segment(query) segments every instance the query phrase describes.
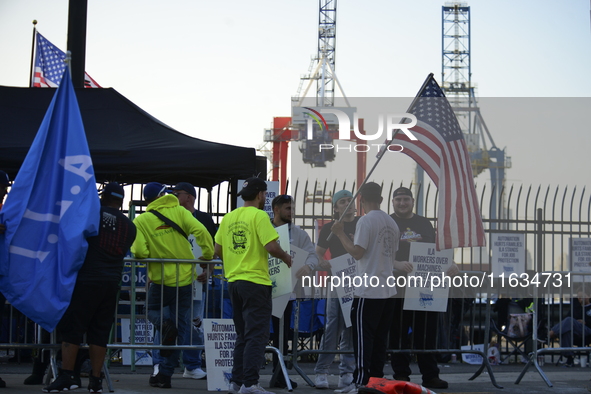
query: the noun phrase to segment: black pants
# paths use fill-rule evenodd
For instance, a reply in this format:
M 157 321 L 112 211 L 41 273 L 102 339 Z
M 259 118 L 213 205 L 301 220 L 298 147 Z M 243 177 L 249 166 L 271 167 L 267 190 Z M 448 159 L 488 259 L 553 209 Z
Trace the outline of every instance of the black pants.
M 269 340 L 270 330 L 270 322 L 272 311 L 271 286 L 267 286 L 239 280 L 229 284 L 229 290 L 233 313 L 233 319 L 237 336 L 235 346 L 233 358 L 232 381 L 238 385 L 243 384 L 248 387 L 259 382 L 259 371 L 264 360 L 265 349 Z
M 375 377 L 382 378 L 384 375 L 383 370 L 386 359 L 386 351 L 388 339 L 388 333 L 390 329 L 393 313 L 395 299 L 391 298 L 385 299 L 376 299 L 354 298 L 351 312 L 351 316 L 353 331 L 353 339 L 356 367 L 354 375 L 354 382 L 359 385 L 366 385 L 371 377 Z
M 398 297 L 395 301 L 394 317 L 390 334 L 390 349 L 435 349 L 437 345 L 438 323 L 438 312 L 432 312 L 403 310 L 404 299 Z M 417 359 L 420 371 L 424 380 L 426 380 L 439 377 L 439 370 L 436 357 L 434 353 L 417 353 Z M 412 372 L 410 368 L 411 355 L 407 353 L 393 353 L 391 359 L 392 368 L 395 378 L 404 377 L 409 377 Z

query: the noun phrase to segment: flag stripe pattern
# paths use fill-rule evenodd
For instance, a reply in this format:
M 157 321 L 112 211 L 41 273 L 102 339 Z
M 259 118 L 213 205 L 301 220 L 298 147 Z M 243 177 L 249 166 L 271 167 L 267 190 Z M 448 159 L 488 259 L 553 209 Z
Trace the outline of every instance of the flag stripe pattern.
M 33 76 L 32 87 L 58 87 L 60 83 L 63 73 L 66 67 L 66 54 L 54 45 L 38 32 L 36 32 L 36 47 L 34 63 L 34 72 Z M 85 87 L 90 88 L 100 88 L 100 85 L 85 72 Z
M 469 153 L 460 126 L 454 113 L 442 90 L 431 74 L 424 88 L 408 112 L 417 116 L 417 125 L 410 130 L 419 141 L 412 141 L 403 133 L 397 133 L 394 142 L 403 146 L 403 152 L 417 162 L 427 173 L 438 188 L 438 197 L 437 234 L 436 245 L 439 250 L 461 247 L 485 246 L 485 235 L 474 184 Z

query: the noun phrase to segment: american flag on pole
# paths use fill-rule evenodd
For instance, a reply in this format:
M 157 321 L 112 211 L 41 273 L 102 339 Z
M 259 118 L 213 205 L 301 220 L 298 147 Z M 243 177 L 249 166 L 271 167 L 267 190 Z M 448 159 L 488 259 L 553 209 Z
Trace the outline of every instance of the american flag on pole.
M 34 63 L 34 70 L 31 87 L 58 87 L 64 72 L 66 65 L 66 54 L 50 42 L 43 36 L 36 31 L 36 47 Z M 100 86 L 85 72 L 85 88 L 100 88 Z
M 405 133 L 397 133 L 392 142 L 404 146 L 402 151 L 418 163 L 427 173 L 438 188 L 438 213 L 436 246 L 438 250 L 462 247 L 484 246 L 486 244 L 485 235 L 474 184 L 470 158 L 464 137 L 457 119 L 445 95 L 431 74 L 408 111 L 417 117 L 417 125 L 409 130 L 419 141 L 411 141 Z

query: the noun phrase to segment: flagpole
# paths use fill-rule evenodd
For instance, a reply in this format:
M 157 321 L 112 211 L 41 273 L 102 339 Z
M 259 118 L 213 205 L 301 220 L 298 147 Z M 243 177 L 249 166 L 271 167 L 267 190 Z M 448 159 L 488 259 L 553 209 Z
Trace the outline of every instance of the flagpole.
M 35 48 L 36 28 L 37 20 L 33 20 L 33 22 L 32 22 L 34 26 L 33 30 L 32 45 L 31 53 L 30 70 L 30 78 L 29 87 L 33 87 L 34 71 L 34 54 Z
M 361 189 L 365 185 L 387 150 L 388 147 L 392 142 L 400 130 L 401 129 L 396 129 L 392 135 L 392 139 L 387 142 L 382 149 L 378 156 L 376 161 L 367 175 L 363 182 L 359 187 L 355 193 L 354 191 L 353 197 L 343 212 L 347 212 L 347 211 L 354 202 Z M 432 78 L 434 74 L 430 73 L 424 82 L 419 91 L 411 103 L 407 112 L 411 111 L 420 97 L 423 91 Z M 342 216 L 335 221 L 340 222 L 345 215 L 340 215 Z M 326 240 L 330 240 L 333 234 L 331 232 Z M 403 118 L 400 123 L 404 123 L 408 118 Z

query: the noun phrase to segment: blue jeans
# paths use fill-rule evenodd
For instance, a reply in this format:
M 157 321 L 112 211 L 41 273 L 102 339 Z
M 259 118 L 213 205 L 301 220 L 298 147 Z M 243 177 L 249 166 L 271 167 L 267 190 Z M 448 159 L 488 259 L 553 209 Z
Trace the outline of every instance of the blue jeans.
M 559 323 L 550 329 L 560 337 L 560 346 L 565 348 L 573 346 L 573 340 L 575 341 L 574 345 L 582 346 L 586 346 L 586 340 L 591 334 L 591 328 L 582 324 L 571 317 L 567 317 Z M 571 356 L 574 354 L 571 350 L 564 353 L 565 356 Z
M 188 370 L 193 370 L 202 366 L 202 350 L 182 350 L 182 358 L 184 367 Z M 192 329 L 189 334 L 190 344 L 203 345 L 204 343 L 203 331 Z M 203 302 L 199 300 L 193 300 L 193 319 L 198 316 L 203 317 Z M 160 349 L 154 349 L 152 353 L 152 364 L 154 365 L 163 363 L 163 359 L 160 355 Z M 160 345 L 160 334 L 157 328 L 154 337 L 154 345 Z M 170 316 L 168 307 L 165 307 L 163 311 L 165 321 Z
M 353 350 L 353 344 L 352 327 L 346 328 L 340 305 L 340 300 L 334 297 L 327 299 L 326 316 L 326 324 L 324 333 L 321 340 L 320 350 L 336 350 L 338 345 L 340 349 L 349 350 Z M 317 362 L 314 370 L 315 374 L 328 374 L 336 354 L 319 354 Z M 355 369 L 355 359 L 353 354 L 341 354 L 340 357 L 339 371 L 341 376 L 348 373 L 353 373 Z
M 171 320 L 178 330 L 177 345 L 188 345 L 190 342 L 190 332 L 193 323 L 190 320 L 191 314 L 192 286 L 190 285 L 179 287 L 170 287 L 152 283 L 148 292 L 148 320 L 155 326 L 156 330 L 160 330 L 161 324 L 164 320 Z M 160 372 L 166 376 L 172 376 L 177 365 L 180 354 L 180 350 L 174 350 L 169 357 L 161 357 L 159 354 L 160 362 Z M 165 316 L 163 310 L 167 307 L 169 311 L 169 318 Z

